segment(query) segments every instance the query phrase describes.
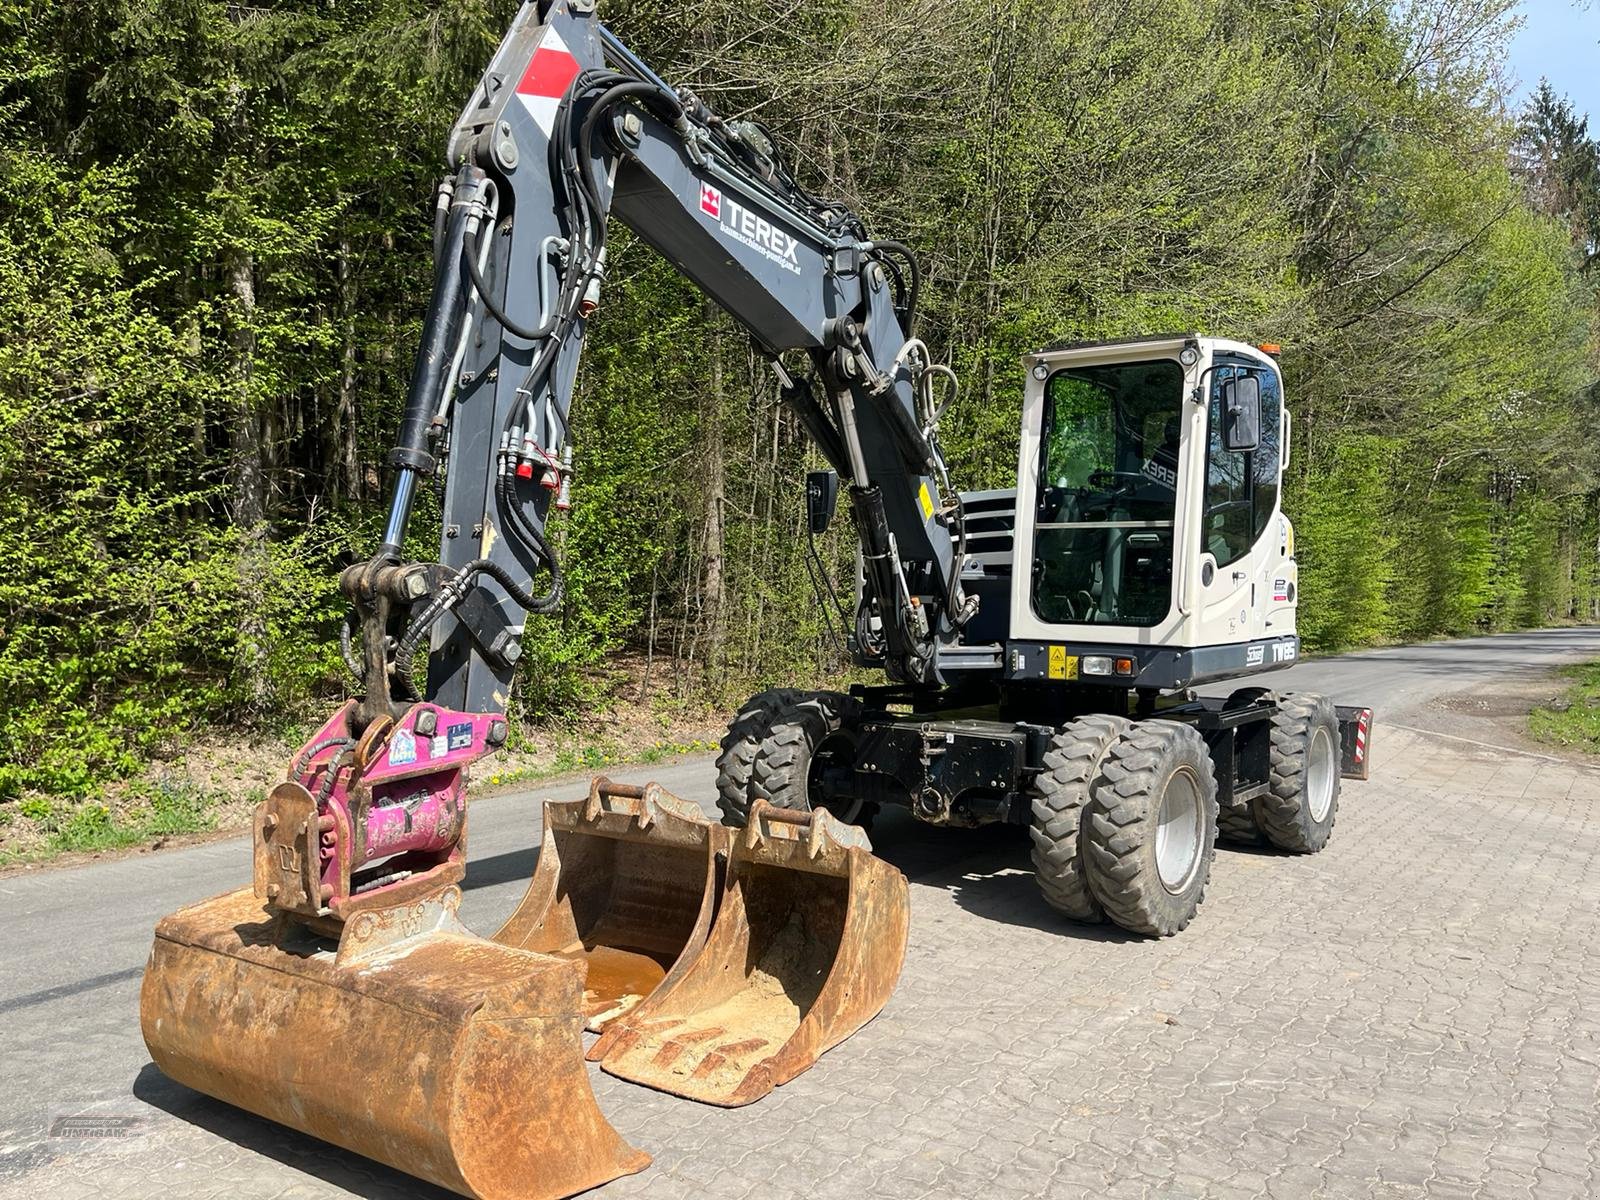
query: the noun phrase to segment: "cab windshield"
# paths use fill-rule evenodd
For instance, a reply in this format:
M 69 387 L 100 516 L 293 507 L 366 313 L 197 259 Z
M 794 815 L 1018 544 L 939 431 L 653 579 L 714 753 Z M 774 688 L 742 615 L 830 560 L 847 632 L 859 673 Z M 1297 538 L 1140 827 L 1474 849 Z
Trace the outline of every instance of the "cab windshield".
M 1050 623 L 1152 626 L 1165 619 L 1171 604 L 1174 523 L 1183 398 L 1183 368 L 1173 360 L 1078 367 L 1056 372 L 1047 383 L 1041 442 L 1032 596 L 1035 615 Z

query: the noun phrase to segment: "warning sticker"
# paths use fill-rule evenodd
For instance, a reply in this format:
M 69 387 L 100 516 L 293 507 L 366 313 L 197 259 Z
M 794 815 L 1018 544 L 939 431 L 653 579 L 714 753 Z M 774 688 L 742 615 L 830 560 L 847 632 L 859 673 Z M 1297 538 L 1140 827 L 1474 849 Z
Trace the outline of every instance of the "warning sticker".
M 1048 677 L 1052 679 L 1077 679 L 1079 675 L 1079 657 L 1067 654 L 1064 646 L 1053 645 L 1048 648 Z
M 417 758 L 417 743 L 415 737 L 410 731 L 402 729 L 394 732 L 389 745 L 388 758 L 390 765 L 407 765 L 415 762 Z
M 555 29 L 547 27 L 540 44 L 534 53 L 515 89 L 546 136 L 553 131 L 555 118 L 568 87 L 581 70 L 577 60 Z
M 934 506 L 927 483 L 923 482 L 919 487 L 918 500 L 925 519 L 932 519 L 934 512 Z

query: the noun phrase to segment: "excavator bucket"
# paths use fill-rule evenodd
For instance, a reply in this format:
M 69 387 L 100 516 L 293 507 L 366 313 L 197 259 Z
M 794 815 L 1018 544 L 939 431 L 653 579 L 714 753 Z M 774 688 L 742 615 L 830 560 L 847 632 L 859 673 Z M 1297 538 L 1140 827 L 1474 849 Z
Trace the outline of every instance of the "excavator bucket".
M 735 832 L 721 904 L 704 948 L 645 998 L 609 1025 L 590 1053 L 612 1075 L 702 1102 L 729 1107 L 751 1103 L 810 1067 L 821 1054 L 853 1034 L 884 1007 L 903 965 L 909 925 L 908 887 L 901 872 L 872 855 L 865 833 L 822 812 L 799 813 L 756 802 L 745 830 Z
M 645 1168 L 650 1157 L 626 1144 L 598 1111 L 582 1056 L 583 964 L 473 937 L 454 917 L 461 891 L 452 886 L 423 901 L 359 912 L 346 923 L 337 945 L 266 907 L 249 889 L 223 895 L 177 912 L 160 922 L 141 994 L 141 1024 L 152 1058 L 166 1075 L 196 1090 L 465 1195 L 488 1198 L 562 1198 Z
M 543 841 L 536 871 L 520 906 L 493 938 L 496 943 L 580 962 L 586 969 L 584 1007 L 589 1029 L 597 1033 L 665 983 L 674 983 L 703 947 L 712 924 L 732 830 L 708 822 L 698 806 L 675 796 L 653 783 L 642 787 L 596 778 L 585 801 L 545 803 Z
M 141 1025 L 150 1054 L 163 1073 L 189 1087 L 471 1197 L 561 1198 L 645 1168 L 650 1158 L 622 1141 L 597 1108 L 583 1056 L 585 964 L 473 936 L 457 919 L 463 871 L 467 768 L 505 738 L 501 718 L 418 703 L 397 721 L 381 718 L 356 735 L 353 702 L 331 718 L 295 757 L 288 775 L 256 810 L 253 887 L 187 907 L 159 922 L 141 993 Z

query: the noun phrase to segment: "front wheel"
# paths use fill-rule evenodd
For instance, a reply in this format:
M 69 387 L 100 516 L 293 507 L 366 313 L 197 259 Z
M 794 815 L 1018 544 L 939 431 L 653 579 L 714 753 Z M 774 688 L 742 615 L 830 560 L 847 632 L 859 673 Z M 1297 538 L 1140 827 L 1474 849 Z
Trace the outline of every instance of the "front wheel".
M 1203 899 L 1214 854 L 1217 812 L 1217 786 L 1206 741 L 1193 727 L 1172 721 L 1152 720 L 1136 724 L 1111 745 L 1100 767 L 1084 833 L 1085 875 L 1091 892 L 1109 918 L 1124 929 L 1157 937 L 1170 936 L 1188 926 Z

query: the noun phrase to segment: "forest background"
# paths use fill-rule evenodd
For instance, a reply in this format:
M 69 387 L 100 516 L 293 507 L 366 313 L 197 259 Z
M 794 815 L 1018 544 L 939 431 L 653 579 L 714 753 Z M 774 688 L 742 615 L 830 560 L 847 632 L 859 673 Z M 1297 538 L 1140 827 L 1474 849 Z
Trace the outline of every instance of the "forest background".
M 1599 151 L 1582 115 L 1546 87 L 1512 106 L 1502 65 L 1514 18 L 1509 0 L 1000 0 L 982 7 L 945 0 L 605 0 L 601 17 L 669 81 L 690 87 L 727 115 L 756 114 L 775 130 L 807 185 L 850 200 L 876 232 L 917 246 L 928 278 L 921 335 L 966 384 L 941 434 L 959 487 L 998 487 L 1014 479 L 1023 353 L 1053 340 L 1187 329 L 1281 343 L 1296 440 L 1284 505 L 1298 526 L 1302 634 L 1312 651 L 1600 617 Z M 103 797 L 202 738 L 294 733 L 350 687 L 339 663 L 337 569 L 375 546 L 390 445 L 430 284 L 430 208 L 447 130 L 516 9 L 509 0 L 279 0 L 0 0 L 0 839 L 26 831 L 85 846 L 205 819 L 191 799 L 158 787 L 109 807 Z M 801 553 L 802 474 L 818 463 L 735 327 L 649 251 L 618 230 L 601 318 L 593 325 L 575 404 L 577 503 L 560 531 L 570 574 L 564 610 L 531 632 L 517 702 L 523 737 L 619 708 L 732 707 L 764 681 L 817 681 L 840 671 Z M 842 521 L 823 546 L 836 577 L 850 564 Z

